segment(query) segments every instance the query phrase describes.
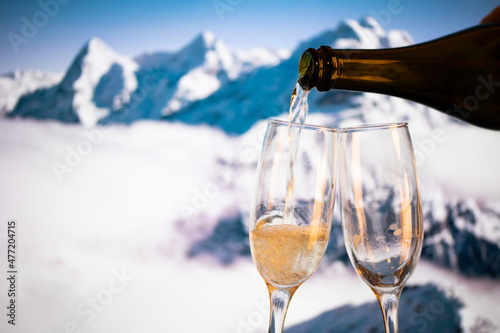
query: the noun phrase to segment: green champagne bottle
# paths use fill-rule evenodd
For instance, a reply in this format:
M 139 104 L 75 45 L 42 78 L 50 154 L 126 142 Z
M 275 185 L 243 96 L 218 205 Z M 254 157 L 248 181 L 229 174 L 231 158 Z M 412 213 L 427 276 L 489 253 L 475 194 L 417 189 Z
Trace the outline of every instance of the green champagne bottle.
M 319 91 L 327 91 L 331 89 L 379 93 L 408 99 L 431 107 L 474 125 L 489 129 L 500 130 L 500 24 L 493 23 L 476 26 L 429 42 L 400 48 L 368 50 L 334 49 L 324 45 L 317 49 L 309 48 L 303 53 L 299 62 L 299 83 L 304 90 L 315 88 Z

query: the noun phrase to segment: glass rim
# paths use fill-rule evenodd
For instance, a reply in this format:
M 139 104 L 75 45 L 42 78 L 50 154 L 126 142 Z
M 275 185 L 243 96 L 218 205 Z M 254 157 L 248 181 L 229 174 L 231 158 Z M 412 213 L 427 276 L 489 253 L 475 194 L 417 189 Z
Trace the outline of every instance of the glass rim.
M 307 124 L 303 124 L 291 122 L 286 121 L 272 118 L 267 120 L 268 124 L 272 124 L 285 126 L 289 126 L 297 128 L 327 132 L 334 132 L 334 133 L 338 132 L 338 129 L 333 127 L 329 127 L 316 125 Z
M 355 126 L 350 127 L 340 128 L 337 130 L 341 133 L 348 133 L 355 132 L 370 131 L 377 130 L 390 129 L 394 129 L 399 128 L 408 127 L 408 123 L 406 122 L 402 122 L 398 123 L 389 123 L 371 124 Z

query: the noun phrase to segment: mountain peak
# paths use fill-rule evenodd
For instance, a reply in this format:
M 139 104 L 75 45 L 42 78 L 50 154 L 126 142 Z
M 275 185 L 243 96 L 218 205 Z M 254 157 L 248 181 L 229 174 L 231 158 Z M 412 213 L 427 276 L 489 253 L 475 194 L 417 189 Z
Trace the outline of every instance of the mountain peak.
M 303 51 L 310 47 L 316 48 L 322 45 L 327 45 L 333 48 L 342 49 L 374 49 L 381 48 L 400 47 L 412 44 L 413 40 L 407 32 L 398 30 L 392 30 L 386 31 L 376 19 L 370 16 L 366 16 L 358 20 L 346 19 L 341 21 L 336 28 L 324 32 L 316 36 L 311 39 L 301 43 L 297 49 L 293 53 L 292 58 L 298 60 Z
M 213 32 L 206 30 L 199 35 L 199 38 L 203 41 L 206 46 L 213 46 L 216 40 L 215 34 Z
M 93 37 L 87 41 L 82 48 L 81 54 L 82 53 L 86 54 L 97 53 L 104 54 L 115 53 L 110 46 L 109 46 L 101 39 L 97 37 Z
M 67 119 L 75 119 L 86 125 L 93 125 L 103 117 L 117 111 L 111 118 L 117 121 L 133 121 L 142 117 L 149 118 L 168 116 L 173 119 L 173 114 L 186 111 L 186 120 L 191 112 L 196 115 L 196 119 L 204 118 L 194 111 L 209 96 L 214 95 L 214 101 L 220 96 L 238 95 L 238 100 L 246 100 L 248 91 L 262 84 L 261 75 L 274 84 L 268 88 L 272 96 L 266 95 L 266 99 L 272 99 L 282 94 L 278 91 L 296 80 L 296 67 L 301 54 L 306 48 L 326 45 L 336 48 L 367 49 L 382 48 L 405 45 L 411 38 L 403 32 L 393 30 L 386 32 L 373 17 L 365 17 L 359 20 L 344 20 L 336 27 L 320 34 L 301 44 L 282 66 L 278 66 L 289 53 L 266 49 L 258 49 L 242 51 L 230 48 L 210 31 L 204 31 L 195 35 L 180 51 L 169 53 L 155 53 L 141 56 L 138 63 L 115 52 L 102 39 L 95 37 L 90 39 L 82 47 L 58 87 L 45 94 L 33 95 L 30 100 L 26 99 L 16 112 L 23 115 L 39 111 L 41 105 L 48 105 L 43 99 L 49 99 L 53 106 L 51 110 L 55 118 L 60 114 L 68 114 Z M 247 80 L 255 74 L 256 75 L 247 88 L 247 81 L 238 81 L 240 75 Z M 236 88 L 246 86 L 244 94 L 239 95 Z M 256 69 L 269 66 L 257 74 Z M 129 115 L 125 114 L 130 109 L 136 113 Z M 223 120 L 220 126 L 224 127 L 227 121 Z M 249 122 L 258 118 L 248 117 Z M 221 89 L 220 95 L 213 94 Z M 274 70 L 278 71 L 278 75 L 274 74 Z M 210 123 L 215 121 L 209 118 Z
M 210 31 L 203 31 L 203 32 L 197 35 L 186 47 L 186 49 L 203 51 L 214 49 L 217 41 L 215 34 Z
M 362 27 L 367 28 L 375 32 L 378 36 L 382 36 L 386 34 L 386 32 L 380 24 L 376 19 L 370 16 L 365 16 L 359 20 L 359 23 Z
M 386 36 L 386 31 L 380 26 L 376 20 L 371 17 L 365 17 L 359 20 L 347 19 L 341 21 L 334 32 L 338 40 L 339 39 L 351 39 L 356 40 L 362 43 L 368 39 L 372 42 L 374 38 L 378 39 Z
M 111 48 L 98 37 L 93 37 L 84 44 L 70 66 L 62 82 L 62 85 L 69 88 L 73 88 L 74 83 L 82 74 L 84 72 L 90 69 L 95 72 L 100 71 L 105 67 L 109 67 L 108 63 L 119 57 Z M 97 80 L 99 75 L 91 75 L 93 80 Z

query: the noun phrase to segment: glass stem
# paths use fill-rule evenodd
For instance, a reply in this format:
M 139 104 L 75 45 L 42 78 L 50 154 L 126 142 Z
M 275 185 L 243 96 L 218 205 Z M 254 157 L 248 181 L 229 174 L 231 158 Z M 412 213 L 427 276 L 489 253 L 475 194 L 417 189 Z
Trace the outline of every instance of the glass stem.
M 270 290 L 271 312 L 270 322 L 269 329 L 269 333 L 282 333 L 287 310 L 290 301 L 293 294 L 285 290 L 271 288 L 274 290 Z
M 396 291 L 385 293 L 376 293 L 381 308 L 383 313 L 386 333 L 398 333 L 398 306 L 400 294 L 401 290 L 394 290 Z

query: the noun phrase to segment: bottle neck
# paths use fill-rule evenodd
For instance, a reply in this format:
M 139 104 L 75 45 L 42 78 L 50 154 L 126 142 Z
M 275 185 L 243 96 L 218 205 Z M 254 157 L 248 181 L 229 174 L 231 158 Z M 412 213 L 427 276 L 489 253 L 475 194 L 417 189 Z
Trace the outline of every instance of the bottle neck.
M 399 48 L 367 50 L 333 49 L 325 45 L 317 49 L 309 49 L 304 52 L 299 65 L 299 83 L 306 91 L 315 88 L 319 91 L 342 90 L 378 93 L 402 98 L 426 105 L 472 124 L 486 128 L 500 129 L 500 24 L 484 24 L 430 42 Z
M 400 93 L 409 88 L 408 85 L 419 86 L 424 82 L 419 82 L 420 75 L 416 76 L 414 71 L 423 66 L 427 67 L 436 65 L 425 61 L 425 64 L 417 60 L 413 60 L 405 59 L 404 55 L 400 49 L 385 49 L 381 50 L 334 50 L 335 57 L 331 60 L 336 62 L 336 70 L 331 77 L 329 89 L 346 90 L 368 92 L 391 93 L 392 95 Z M 432 60 L 436 63 L 436 58 Z
M 454 50 L 450 47 L 440 47 L 439 51 L 435 46 L 427 44 L 422 44 L 409 47 L 390 49 L 366 50 L 334 50 L 336 66 L 335 72 L 328 84 L 330 89 L 378 93 L 402 98 L 414 101 L 448 113 L 450 107 L 454 110 L 452 115 L 460 119 L 475 118 L 480 114 L 471 114 L 469 96 L 477 97 L 480 102 L 480 106 L 498 110 L 499 106 L 500 90 L 496 91 L 500 75 L 500 62 L 498 56 L 487 57 L 475 50 Z M 461 106 L 462 112 L 455 105 Z M 492 81 L 490 85 L 483 83 Z M 428 55 L 431 51 L 433 56 Z
M 348 49 L 333 49 L 327 46 L 322 46 L 318 49 L 309 49 L 304 52 L 300 60 L 299 67 L 299 83 L 304 89 L 309 90 L 313 88 L 321 92 L 328 91 L 332 89 L 341 90 L 347 90 L 367 92 L 378 92 L 392 87 L 396 89 L 401 86 L 402 72 L 408 72 L 408 63 L 405 59 L 401 57 L 401 49 L 354 50 Z

